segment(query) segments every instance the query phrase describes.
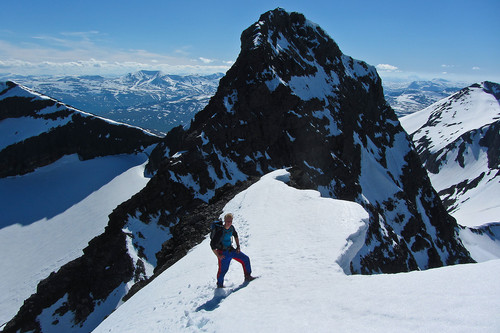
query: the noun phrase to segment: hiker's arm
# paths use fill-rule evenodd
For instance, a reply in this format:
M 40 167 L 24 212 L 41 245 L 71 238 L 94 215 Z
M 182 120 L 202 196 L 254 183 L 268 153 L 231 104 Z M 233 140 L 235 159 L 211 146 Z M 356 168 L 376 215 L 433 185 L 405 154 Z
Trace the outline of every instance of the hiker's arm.
M 240 252 L 240 247 L 238 233 L 237 233 L 235 228 L 233 226 L 233 232 L 232 236 L 234 237 L 237 247 L 236 248 L 237 252 Z
M 240 252 L 240 248 L 239 239 L 238 237 L 235 237 L 235 241 L 237 246 L 236 248 L 237 252 Z

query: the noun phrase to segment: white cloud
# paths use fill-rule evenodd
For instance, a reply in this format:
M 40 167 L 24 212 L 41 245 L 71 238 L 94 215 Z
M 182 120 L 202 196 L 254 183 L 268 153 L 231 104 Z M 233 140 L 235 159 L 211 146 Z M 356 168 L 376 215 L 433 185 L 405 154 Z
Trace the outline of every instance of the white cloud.
M 398 67 L 388 64 L 377 64 L 376 67 L 378 71 L 387 72 L 395 72 L 399 71 Z
M 42 74 L 71 75 L 100 74 L 104 75 L 123 74 L 140 70 L 158 70 L 174 74 L 188 74 L 192 73 L 207 74 L 218 72 L 226 72 L 231 64 L 221 61 L 201 57 L 194 59 L 186 52 L 181 53 L 176 51 L 171 55 L 161 54 L 139 49 L 123 50 L 111 49 L 95 41 L 101 37 L 97 31 L 88 32 L 62 33 L 57 36 L 39 36 L 32 38 L 29 42 L 14 44 L 0 39 L 0 72 L 24 75 L 38 75 Z
M 210 59 L 208 59 L 203 57 L 199 57 L 199 60 L 206 64 L 212 63 L 216 60 Z
M 196 65 L 174 64 L 155 62 L 147 63 L 130 61 L 118 62 L 111 62 L 103 60 L 90 59 L 84 60 L 61 62 L 44 61 L 40 62 L 31 62 L 19 60 L 0 60 L 0 72 L 9 72 L 14 74 L 27 75 L 39 75 L 43 74 L 64 75 L 78 75 L 95 74 L 108 75 L 121 74 L 143 70 L 159 70 L 166 73 L 179 74 L 209 74 L 219 72 L 225 73 L 229 68 L 227 65 Z
M 443 68 L 451 68 L 455 67 L 455 65 L 443 64 L 440 66 Z
M 472 67 L 472 70 L 480 70 L 480 67 L 476 66 Z

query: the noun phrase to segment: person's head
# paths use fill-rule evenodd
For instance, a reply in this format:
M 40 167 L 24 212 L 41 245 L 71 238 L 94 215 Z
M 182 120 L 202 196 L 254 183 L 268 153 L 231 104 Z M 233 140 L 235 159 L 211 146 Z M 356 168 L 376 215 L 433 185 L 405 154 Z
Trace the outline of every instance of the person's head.
M 229 213 L 224 216 L 224 222 L 226 227 L 228 227 L 232 225 L 233 218 L 233 214 Z

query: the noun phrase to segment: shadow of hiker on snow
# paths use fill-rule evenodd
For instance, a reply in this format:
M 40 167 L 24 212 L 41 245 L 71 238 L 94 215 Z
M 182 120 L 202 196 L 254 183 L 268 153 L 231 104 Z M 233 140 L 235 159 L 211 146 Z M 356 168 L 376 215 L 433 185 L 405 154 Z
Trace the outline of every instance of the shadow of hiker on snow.
M 232 288 L 217 288 L 215 289 L 213 298 L 196 308 L 196 312 L 198 312 L 202 310 L 207 311 L 212 311 L 219 307 L 220 303 L 231 294 L 247 286 L 249 283 L 247 280 L 240 285 L 236 287 Z

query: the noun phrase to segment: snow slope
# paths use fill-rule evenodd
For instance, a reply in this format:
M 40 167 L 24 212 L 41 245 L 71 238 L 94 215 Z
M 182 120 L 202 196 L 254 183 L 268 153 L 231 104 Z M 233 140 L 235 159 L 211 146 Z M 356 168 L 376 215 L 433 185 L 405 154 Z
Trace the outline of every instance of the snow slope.
M 423 110 L 400 119 L 403 126 L 412 136 L 418 151 L 427 169 L 434 188 L 438 191 L 449 212 L 463 227 L 460 232 L 460 237 L 473 258 L 479 262 L 500 258 L 500 204 L 498 199 L 500 191 L 499 168 L 497 160 L 500 153 L 498 146 L 498 129 L 500 125 L 500 85 L 490 82 L 484 82 L 480 84 L 475 84 L 437 102 Z
M 489 165 L 489 155 L 498 155 L 499 151 L 491 151 L 486 145 L 481 143 L 489 131 L 494 131 L 494 124 L 500 120 L 500 105 L 494 91 L 496 84 L 486 82 L 468 87 L 453 95 L 440 101 L 421 111 L 402 118 L 401 123 L 412 137 L 425 165 L 429 171 L 429 175 L 434 187 L 440 194 L 443 199 L 451 202 L 448 210 L 462 226 L 474 227 L 484 223 L 499 222 L 500 206 L 498 202 L 498 195 L 500 191 L 500 183 L 497 177 L 497 169 Z
M 135 155 L 117 155 L 97 158 L 81 162 L 76 154 L 64 157 L 52 164 L 25 175 L 0 179 L 0 241 L 0 265 L 3 269 L 0 281 L 0 324 L 4 323 L 15 315 L 25 299 L 35 292 L 38 282 L 68 262 L 82 255 L 82 250 L 92 238 L 102 233 L 108 221 L 108 216 L 116 206 L 142 189 L 148 181 L 144 176 L 144 166 L 147 160 L 147 155 L 143 153 Z
M 428 147 L 432 152 L 436 152 L 455 140 L 465 133 L 492 123 L 500 118 L 500 109 L 499 102 L 492 93 L 485 92 L 484 82 L 482 85 L 477 84 L 473 85 L 435 103 L 421 111 L 411 114 L 400 119 L 403 126 L 409 134 L 413 134 L 413 138 L 415 142 L 419 141 L 424 136 L 432 139 L 432 145 Z
M 346 276 L 341 266 L 364 238 L 368 215 L 360 205 L 351 202 L 322 198 L 317 191 L 295 189 L 286 185 L 287 171 L 278 170 L 261 178 L 259 182 L 239 194 L 225 206 L 224 213 L 233 211 L 243 250 L 252 260 L 253 274 L 260 277 L 249 284 L 244 284 L 241 266 L 233 261 L 225 280 L 226 289 L 214 289 L 218 262 L 210 249 L 208 238 L 126 302 L 98 326 L 93 332 L 302 332 L 350 332 L 354 331 L 387 332 L 428 332 L 432 331 L 449 332 L 499 332 L 500 318 L 497 314 L 500 307 L 500 285 L 496 282 L 500 270 L 500 260 L 479 264 L 453 266 L 421 272 L 385 275 L 361 276 Z

